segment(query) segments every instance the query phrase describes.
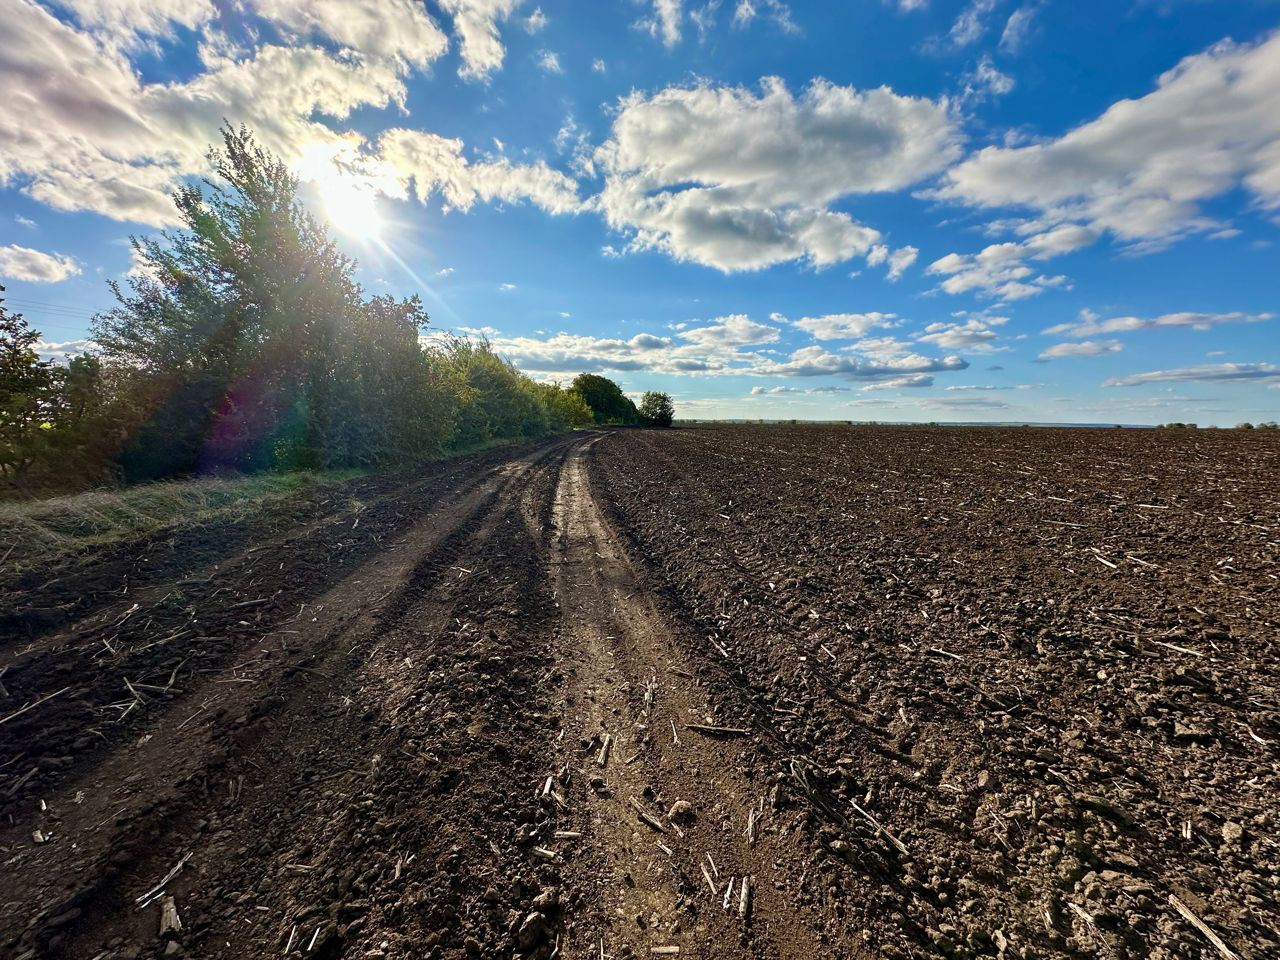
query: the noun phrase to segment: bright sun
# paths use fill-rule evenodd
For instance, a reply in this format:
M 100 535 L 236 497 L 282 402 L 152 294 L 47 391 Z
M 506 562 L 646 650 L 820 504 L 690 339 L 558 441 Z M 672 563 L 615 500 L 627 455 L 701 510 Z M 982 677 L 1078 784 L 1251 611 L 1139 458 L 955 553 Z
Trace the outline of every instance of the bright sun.
M 370 240 L 380 238 L 384 225 L 374 192 L 348 177 L 336 173 L 325 177 L 317 183 L 327 219 L 334 228 L 357 239 Z

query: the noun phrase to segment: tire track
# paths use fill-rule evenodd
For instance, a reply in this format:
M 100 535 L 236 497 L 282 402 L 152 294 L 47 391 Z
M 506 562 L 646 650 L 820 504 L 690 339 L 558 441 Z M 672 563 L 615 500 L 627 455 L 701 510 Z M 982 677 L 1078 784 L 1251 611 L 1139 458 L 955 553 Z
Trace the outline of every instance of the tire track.
M 554 516 L 557 533 L 550 572 L 562 614 L 557 659 L 566 669 L 559 765 L 561 786 L 549 781 L 550 836 L 570 865 L 566 868 L 585 900 L 566 920 L 562 949 L 568 956 L 629 956 L 676 948 L 681 957 L 721 957 L 809 958 L 823 955 L 818 932 L 799 921 L 788 900 L 788 890 L 805 868 L 805 853 L 773 823 L 768 784 L 750 779 L 763 745 L 756 738 L 706 729 L 734 724 L 714 716 L 714 708 L 686 665 L 679 644 L 651 601 L 593 499 L 581 449 L 567 463 L 557 492 Z
M 158 955 L 168 944 L 155 938 L 156 905 L 137 911 L 131 901 L 189 852 L 190 866 L 167 890 L 179 898 L 188 929 L 202 944 L 220 925 L 230 884 L 239 898 L 262 883 L 260 856 L 270 849 L 311 842 L 296 805 L 299 792 L 327 795 L 341 806 L 368 777 L 384 777 L 394 762 L 372 760 L 365 748 L 378 741 L 383 713 L 394 706 L 387 691 L 405 687 L 373 676 L 397 637 L 401 640 L 394 663 L 410 663 L 410 642 L 428 632 L 442 633 L 459 603 L 474 602 L 475 586 L 449 582 L 450 567 L 462 567 L 497 542 L 497 527 L 510 525 L 525 487 L 557 464 L 566 443 L 561 439 L 442 502 L 397 542 L 359 567 L 290 619 L 274 624 L 223 664 L 191 678 L 197 683 L 172 701 L 156 700 L 139 739 L 118 745 L 61 789 L 46 794 L 0 837 L 10 856 L 0 892 L 0 927 L 12 933 L 0 943 L 18 957 L 130 955 L 130 944 Z M 238 936 L 223 939 L 225 956 L 260 955 Z M 528 552 L 536 564 L 536 545 L 516 544 L 513 549 Z M 446 597 L 442 606 L 429 599 L 438 591 Z M 296 885 L 281 882 L 279 892 L 286 895 Z M 179 948 L 196 941 L 173 939 Z

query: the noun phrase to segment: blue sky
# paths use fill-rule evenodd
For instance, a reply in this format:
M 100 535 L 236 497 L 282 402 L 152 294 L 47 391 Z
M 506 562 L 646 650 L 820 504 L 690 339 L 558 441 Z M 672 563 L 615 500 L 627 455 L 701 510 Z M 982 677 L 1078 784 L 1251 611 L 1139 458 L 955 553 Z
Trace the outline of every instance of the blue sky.
M 422 293 L 435 328 L 479 330 L 535 378 L 566 379 L 583 370 L 607 373 L 630 391 L 669 390 L 683 416 L 893 420 L 1067 421 L 1222 424 L 1280 418 L 1280 268 L 1280 4 L 1274 0 L 862 0 L 829 4 L 764 0 L 438 0 L 62 0 L 5 0 L 6 40 L 0 49 L 0 278 L 55 355 L 82 349 L 91 314 L 111 304 L 107 283 L 132 269 L 128 238 L 174 225 L 171 189 L 206 172 L 205 152 L 224 118 L 248 125 L 303 178 L 305 195 L 359 262 L 369 292 Z

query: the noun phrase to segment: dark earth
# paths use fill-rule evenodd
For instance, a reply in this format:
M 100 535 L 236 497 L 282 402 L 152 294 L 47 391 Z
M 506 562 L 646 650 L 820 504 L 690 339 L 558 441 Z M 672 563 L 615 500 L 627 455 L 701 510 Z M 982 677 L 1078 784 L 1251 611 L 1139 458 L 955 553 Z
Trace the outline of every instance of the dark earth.
M 1280 958 L 1280 438 L 1265 432 L 833 426 L 718 426 L 656 431 L 593 431 L 435 464 L 412 476 L 366 478 L 289 510 L 215 526 L 188 524 L 120 546 L 0 577 L 0 955 L 18 958 L 254 957 L 881 958 L 943 957 Z

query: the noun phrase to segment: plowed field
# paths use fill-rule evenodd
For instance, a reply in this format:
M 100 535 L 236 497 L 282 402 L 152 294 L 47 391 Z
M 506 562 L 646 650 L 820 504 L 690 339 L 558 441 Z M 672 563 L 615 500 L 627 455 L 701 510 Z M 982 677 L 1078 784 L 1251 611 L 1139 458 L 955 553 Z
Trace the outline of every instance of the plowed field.
M 749 957 L 1280 957 L 1280 439 L 1264 433 L 863 427 L 719 427 L 588 433 L 435 465 L 420 477 L 358 482 L 349 497 L 262 523 L 157 536 L 5 580 L 0 605 L 0 953 L 16 957 Z

